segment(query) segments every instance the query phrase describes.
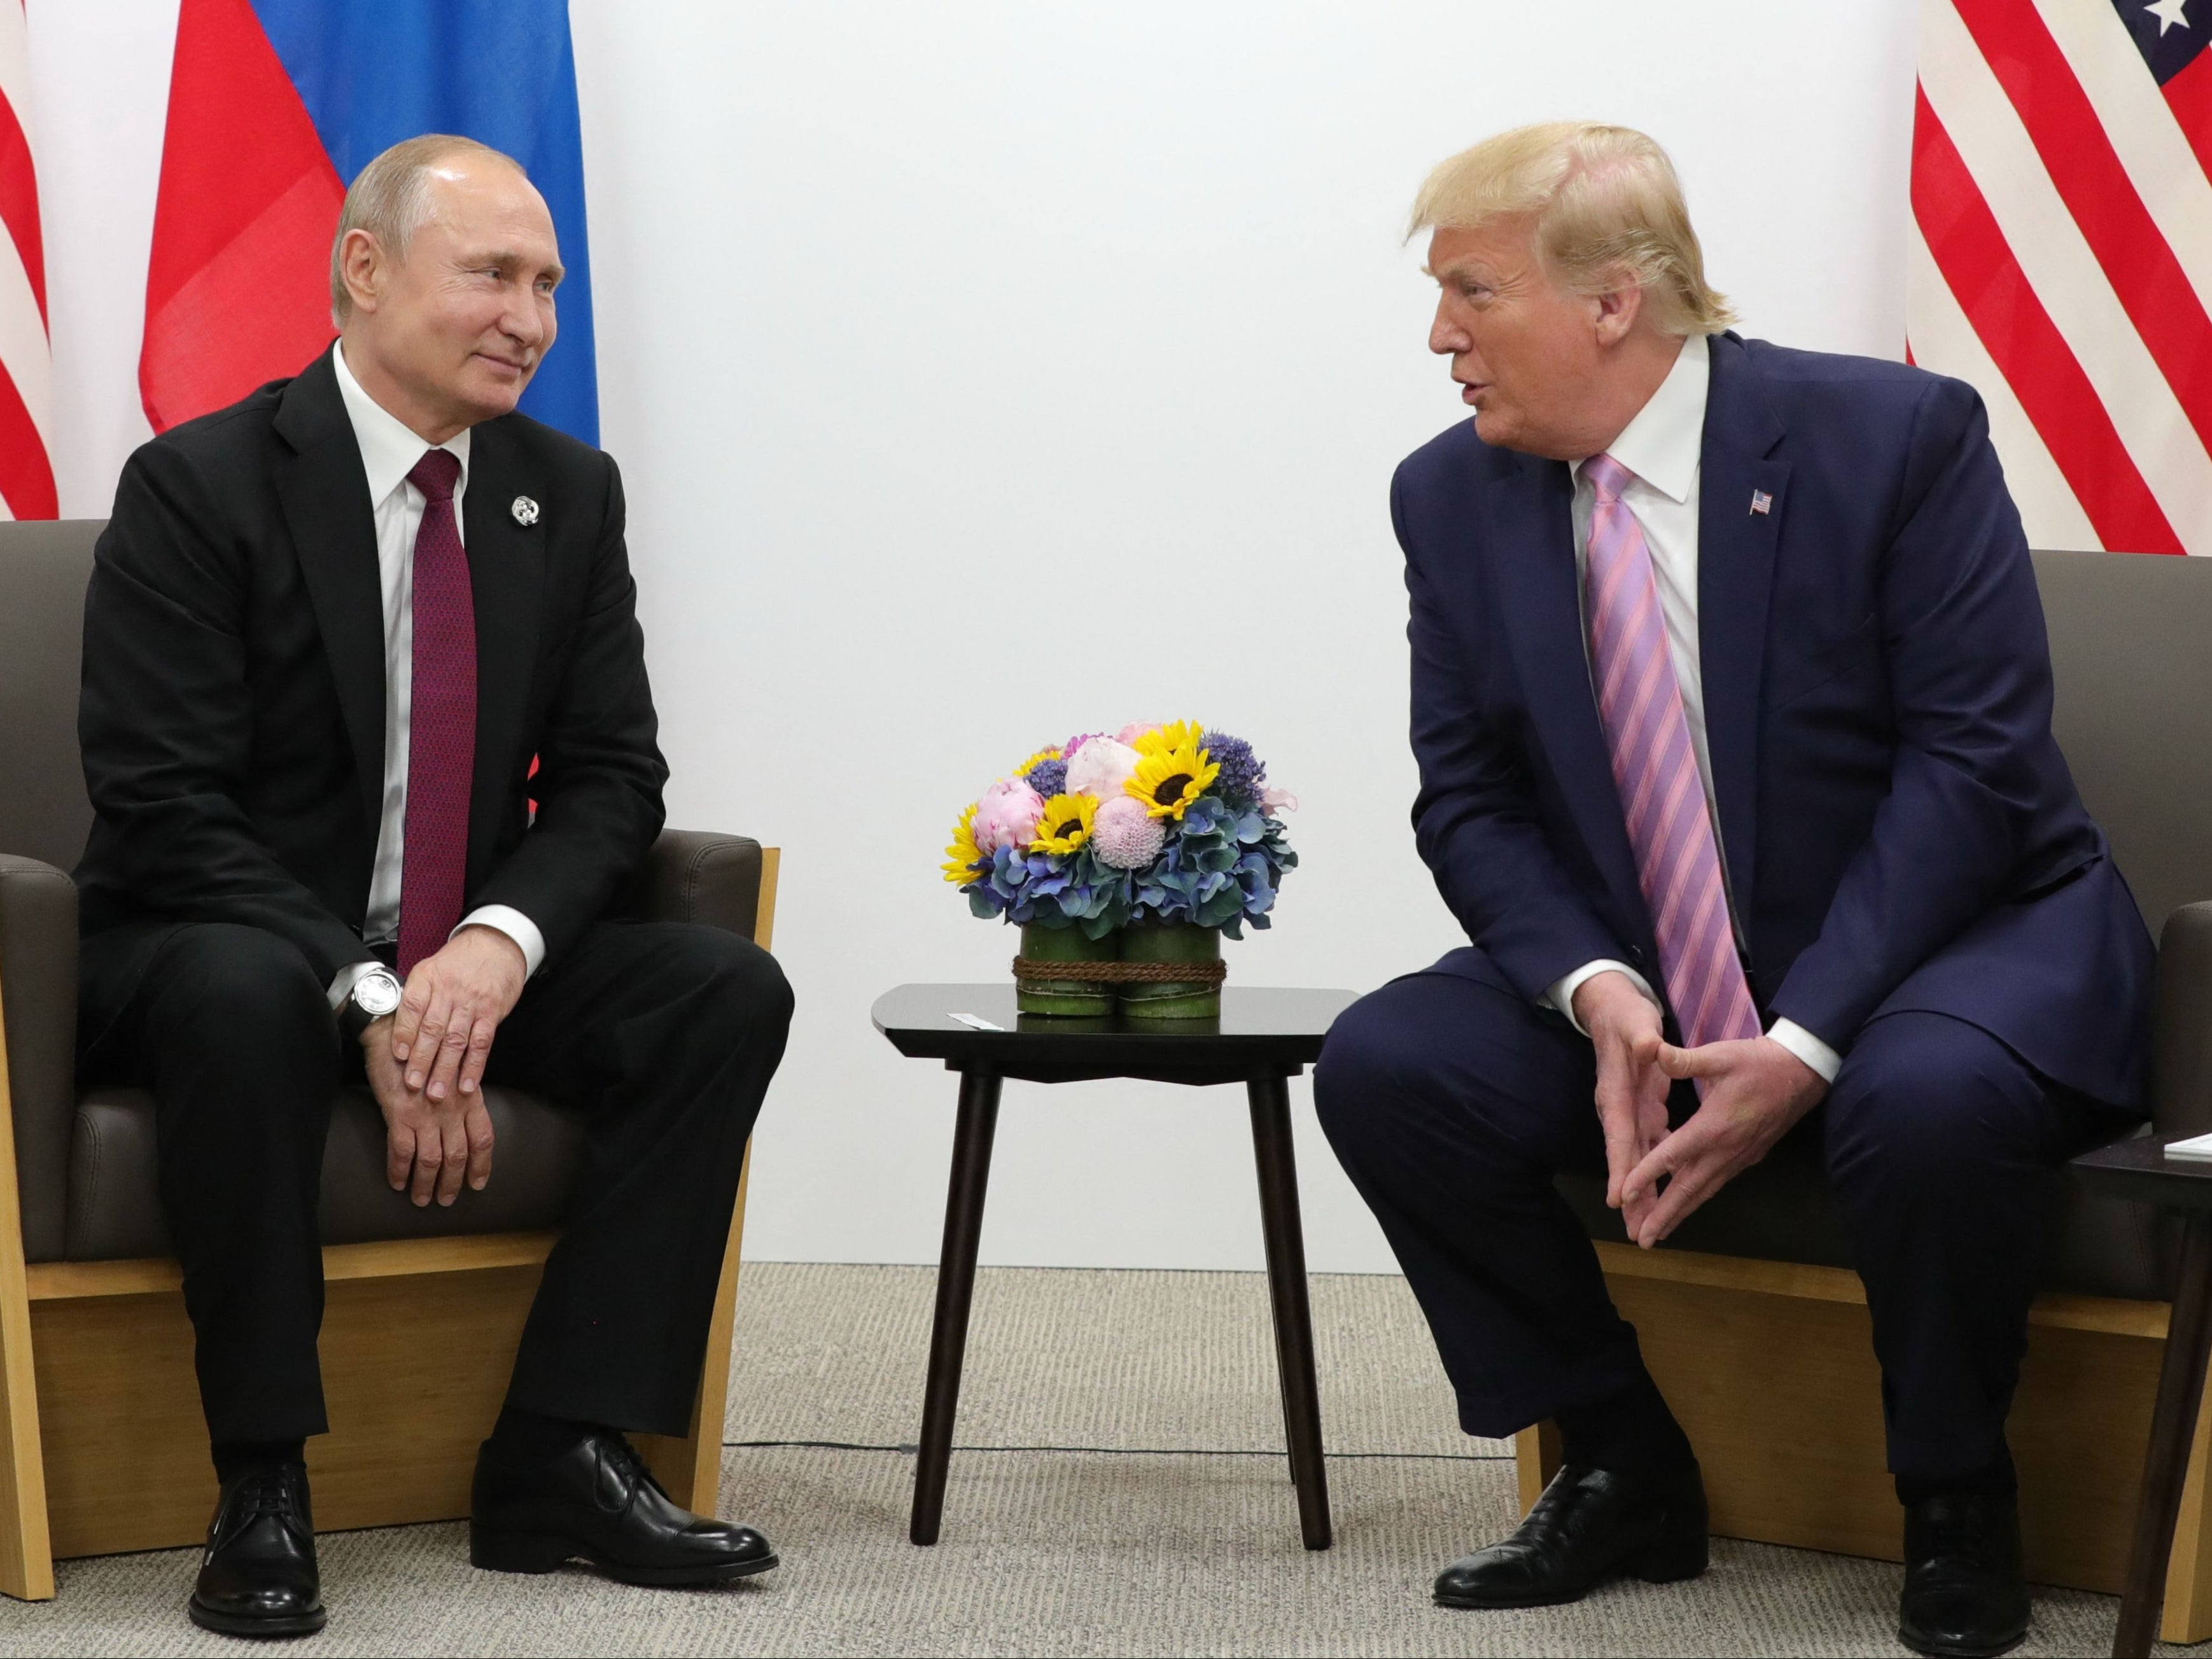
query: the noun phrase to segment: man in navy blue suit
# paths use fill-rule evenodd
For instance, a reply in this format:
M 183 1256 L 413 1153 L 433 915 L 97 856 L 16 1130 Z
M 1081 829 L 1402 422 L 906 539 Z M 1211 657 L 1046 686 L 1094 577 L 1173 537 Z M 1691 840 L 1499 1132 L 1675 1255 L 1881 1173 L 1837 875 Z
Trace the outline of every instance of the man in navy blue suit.
M 1391 496 L 1410 595 L 1417 845 L 1471 944 L 1365 998 L 1337 1023 L 1316 1073 L 1316 1104 L 1338 1156 L 1382 1223 L 1430 1322 L 1469 1434 L 1501 1437 L 1548 1418 L 1562 1431 L 1564 1466 L 1517 1533 L 1444 1569 L 1437 1601 L 1470 1607 L 1566 1602 L 1611 1577 L 1692 1577 L 1706 1564 L 1705 1499 L 1693 1454 L 1610 1301 L 1590 1242 L 1552 1184 L 1559 1170 L 1602 1169 L 1631 1237 L 1648 1249 L 1793 1129 L 1818 1139 L 1868 1294 L 1907 1550 L 1899 1636 L 1925 1653 L 1996 1654 L 2028 1626 L 2013 1470 L 2003 1433 L 2043 1243 L 2048 1170 L 2140 1116 L 2152 946 L 2053 740 L 2048 647 L 2027 544 L 1972 389 L 1909 367 L 1745 341 L 1711 289 L 1671 165 L 1650 138 L 1617 127 L 1555 123 L 1496 137 L 1439 167 L 1416 204 L 1441 295 L 1431 339 L 1475 412 L 1402 463 Z

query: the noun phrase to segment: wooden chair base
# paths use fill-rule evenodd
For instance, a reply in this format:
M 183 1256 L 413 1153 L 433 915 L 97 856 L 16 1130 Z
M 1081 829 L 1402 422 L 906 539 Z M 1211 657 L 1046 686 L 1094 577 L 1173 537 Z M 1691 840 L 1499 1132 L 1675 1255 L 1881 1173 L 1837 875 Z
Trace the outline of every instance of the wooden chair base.
M 326 1248 L 326 1308 L 319 1346 L 331 1432 L 308 1443 L 318 1530 L 327 1531 L 465 1517 L 477 1448 L 495 1419 L 553 1233 L 531 1233 Z M 0 1588 L 26 1600 L 52 1595 L 52 1559 L 197 1544 L 203 1538 L 216 1498 L 177 1265 L 167 1260 L 31 1265 L 27 1272 L 47 1540 L 19 1540 L 17 1550 L 33 1571 Z M 742 1182 L 709 1332 L 708 1353 L 688 1439 L 640 1436 L 640 1449 L 677 1502 L 711 1514 L 719 1495 L 721 1437 L 744 1200 Z
M 1616 1304 L 1637 1330 L 1647 1364 L 1691 1438 L 1704 1469 L 1715 1533 L 1722 1535 L 1893 1560 L 1901 1559 L 1901 1513 L 1886 1467 L 1878 1376 L 1862 1284 L 1844 1270 L 1601 1243 L 1597 1246 Z M 2075 1296 L 2041 1297 L 2031 1314 L 2028 1349 L 2008 1432 L 2021 1476 L 2024 1542 L 2032 1581 L 2114 1594 L 2122 1589 L 2168 1314 L 2166 1304 Z M 2172 1558 L 2162 1638 L 2191 1644 L 2212 1638 L 2212 1526 L 2207 1526 L 2208 1413 L 2197 1425 Z M 1516 1437 L 1516 1462 L 1524 1510 L 1558 1467 L 1557 1434 L 1546 1423 Z

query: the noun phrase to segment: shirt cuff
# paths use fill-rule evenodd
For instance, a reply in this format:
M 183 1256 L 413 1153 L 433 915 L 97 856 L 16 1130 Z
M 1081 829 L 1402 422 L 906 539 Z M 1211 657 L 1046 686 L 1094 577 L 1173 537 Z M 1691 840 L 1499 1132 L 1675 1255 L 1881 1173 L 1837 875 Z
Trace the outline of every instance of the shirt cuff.
M 1829 1045 L 1792 1020 L 1778 1018 L 1765 1035 L 1788 1050 L 1832 1085 L 1840 1069 L 1841 1056 Z
M 534 976 L 544 963 L 547 950 L 541 931 L 526 915 L 509 906 L 494 904 L 483 906 L 465 915 L 453 931 L 454 934 L 471 926 L 485 926 L 505 934 L 521 950 L 526 960 L 526 977 Z
M 1662 1005 L 1648 981 L 1632 968 L 1622 962 L 1599 958 L 1560 978 L 1547 993 L 1545 1000 L 1567 1018 L 1579 1034 L 1589 1036 L 1573 1013 L 1572 1000 L 1575 994 L 1585 981 L 1602 972 L 1613 971 L 1625 975 L 1642 994 L 1656 1007 Z
M 329 984 L 327 994 L 331 1008 L 334 1014 L 343 1006 L 359 980 L 368 972 L 384 968 L 381 962 L 372 959 L 352 964 L 340 969 Z

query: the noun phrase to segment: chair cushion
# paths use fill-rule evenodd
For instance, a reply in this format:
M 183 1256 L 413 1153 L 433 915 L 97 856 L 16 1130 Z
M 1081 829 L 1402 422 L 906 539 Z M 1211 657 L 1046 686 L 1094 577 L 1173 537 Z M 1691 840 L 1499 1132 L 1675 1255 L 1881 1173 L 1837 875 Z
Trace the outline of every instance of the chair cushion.
M 1814 1134 L 1799 1129 L 1785 1138 L 1761 1164 L 1739 1176 L 1684 1221 L 1665 1247 L 1723 1255 L 1842 1267 L 1852 1266 L 1837 1201 L 1822 1170 L 1819 1145 Z M 2150 1300 L 2170 1298 L 2179 1234 L 2160 1220 L 2154 1207 L 2112 1200 L 2086 1193 L 2070 1170 L 2057 1174 L 2051 1258 L 2042 1278 L 2046 1290 Z M 1593 1237 L 1623 1243 L 1626 1235 L 1620 1214 L 1606 1206 L 1604 1176 L 1561 1175 L 1556 1187 Z
M 483 1192 L 463 1191 L 454 1206 L 416 1207 L 384 1179 L 386 1135 L 380 1112 L 366 1087 L 342 1089 L 333 1103 L 320 1186 L 320 1230 L 325 1244 L 548 1229 L 559 1225 L 581 1165 L 584 1139 L 581 1118 L 524 1091 L 493 1087 L 484 1091 L 496 1138 L 492 1178 Z M 80 1097 L 71 1127 L 65 1259 L 93 1261 L 169 1256 L 174 1253 L 157 1187 L 154 1102 L 144 1090 L 116 1087 L 88 1089 Z

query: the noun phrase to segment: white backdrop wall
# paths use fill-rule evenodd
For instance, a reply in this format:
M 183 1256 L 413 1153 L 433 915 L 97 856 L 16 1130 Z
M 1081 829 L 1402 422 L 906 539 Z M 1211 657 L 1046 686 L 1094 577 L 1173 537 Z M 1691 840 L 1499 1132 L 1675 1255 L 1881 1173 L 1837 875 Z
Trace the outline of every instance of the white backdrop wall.
M 981 786 L 1045 741 L 1129 720 L 1193 717 L 1248 735 L 1304 805 L 1291 825 L 1303 857 L 1270 932 L 1231 950 L 1236 982 L 1370 987 L 1460 942 L 1412 849 L 1402 602 L 1385 493 L 1395 460 L 1463 413 L 1424 345 L 1432 291 L 1397 238 L 1412 191 L 1430 163 L 1494 129 L 1577 114 L 1638 125 L 1668 144 L 1685 177 L 1712 273 L 1758 334 L 1819 348 L 1900 355 L 1913 0 L 1623 0 L 1073 5 L 573 0 L 592 218 L 605 440 L 623 465 L 677 823 L 743 831 L 786 848 L 777 947 L 799 994 L 792 1049 L 757 1138 L 748 1249 L 769 1259 L 933 1261 L 951 1136 L 952 1079 L 895 1055 L 867 1024 L 872 997 L 899 981 L 1001 978 L 1014 935 L 972 920 L 936 872 L 949 821 Z M 30 0 L 36 131 L 47 224 L 64 512 L 103 514 L 121 459 L 146 434 L 134 379 L 176 0 Z M 1245 1115 L 1232 1093 L 1104 1084 L 1008 1087 L 982 1253 L 991 1262 L 1254 1267 L 1261 1264 Z M 1310 1255 L 1316 1269 L 1389 1270 L 1388 1250 L 1321 1139 L 1303 1084 L 1296 1095 Z

